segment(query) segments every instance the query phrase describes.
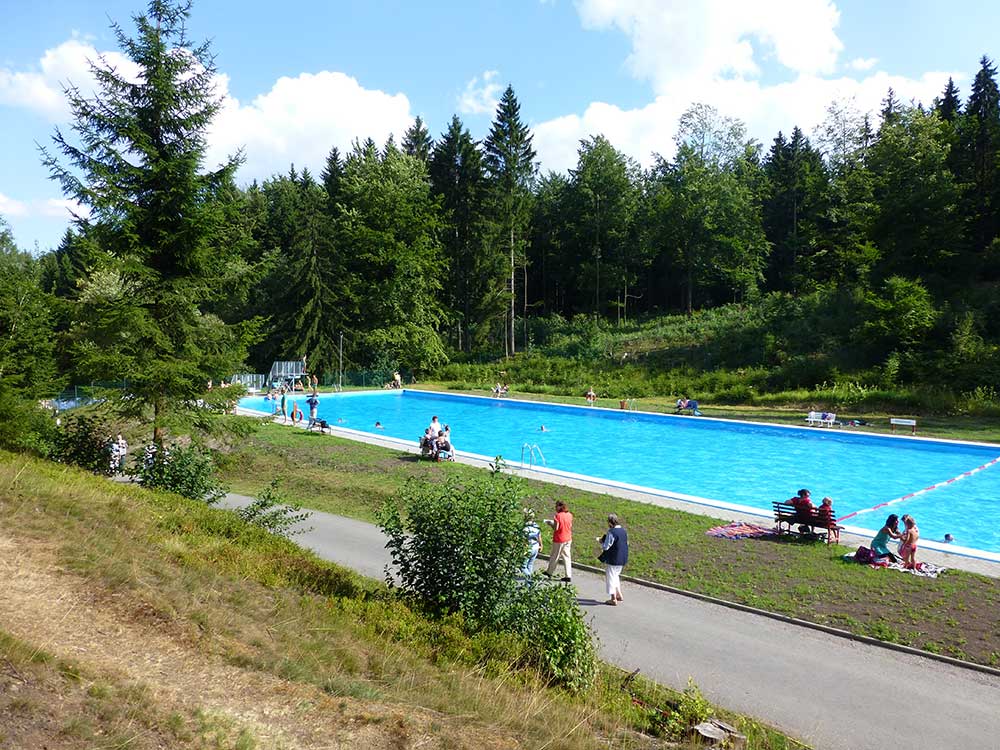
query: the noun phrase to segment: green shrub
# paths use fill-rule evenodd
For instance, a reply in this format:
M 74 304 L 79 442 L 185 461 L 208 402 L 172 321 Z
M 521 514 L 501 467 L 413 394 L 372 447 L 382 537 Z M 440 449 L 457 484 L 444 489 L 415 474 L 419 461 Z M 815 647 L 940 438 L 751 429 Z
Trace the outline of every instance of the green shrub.
M 528 552 L 522 511 L 524 490 L 520 481 L 499 471 L 503 460 L 497 457 L 493 474 L 461 483 L 453 478 L 443 483 L 427 483 L 411 480 L 399 495 L 383 507 L 378 514 L 379 525 L 388 538 L 392 567 L 403 593 L 430 614 L 440 618 L 458 617 L 464 628 L 479 634 L 494 632 L 510 633 L 522 646 L 521 657 L 554 682 L 575 690 L 583 689 L 593 681 L 596 665 L 591 635 L 576 602 L 574 589 L 544 586 L 533 580 L 525 581 L 517 575 Z M 394 584 L 393 576 L 387 571 L 388 583 Z
M 67 415 L 56 435 L 54 443 L 53 458 L 59 462 L 78 466 L 99 475 L 110 475 L 115 472 L 111 464 L 110 444 L 112 432 L 110 426 L 101 417 L 89 416 Z
M 28 452 L 43 457 L 50 455 L 54 449 L 56 434 L 54 420 L 35 402 L 20 398 L 15 391 L 0 384 L 0 448 L 17 452 Z
M 144 487 L 166 490 L 194 500 L 202 500 L 209 504 L 215 504 L 225 495 L 225 491 L 214 478 L 214 465 L 211 455 L 206 451 L 194 445 L 181 446 L 176 444 L 159 450 L 154 443 L 145 448 L 145 455 L 138 465 L 134 473 L 136 480 Z
M 539 670 L 561 684 L 575 690 L 585 689 L 593 681 L 596 667 L 596 656 L 590 630 L 577 603 L 575 590 L 568 587 L 544 585 L 532 580 L 516 589 L 510 605 L 505 613 L 505 629 L 518 633 L 531 648 L 530 656 Z
M 307 529 L 294 529 L 292 528 L 312 516 L 311 512 L 303 511 L 300 504 L 286 501 L 278 491 L 278 480 L 274 478 L 253 502 L 237 511 L 238 515 L 246 522 L 264 529 L 273 534 L 287 538 L 295 534 L 304 533 Z
M 387 546 L 402 589 L 416 598 L 431 612 L 439 615 L 460 612 L 474 628 L 498 624 L 516 585 L 516 575 L 527 553 L 527 544 L 524 538 L 520 483 L 506 474 L 460 483 L 454 477 L 443 483 L 408 482 L 399 496 L 382 508 L 378 516 L 379 525 L 388 538 Z

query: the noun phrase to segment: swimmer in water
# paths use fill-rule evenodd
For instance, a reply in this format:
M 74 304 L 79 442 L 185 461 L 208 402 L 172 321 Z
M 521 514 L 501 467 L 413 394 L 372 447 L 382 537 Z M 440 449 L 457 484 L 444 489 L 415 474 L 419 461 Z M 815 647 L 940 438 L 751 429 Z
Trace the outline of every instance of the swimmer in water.
M 374 426 L 376 430 L 377 429 L 384 429 L 383 425 L 378 421 L 376 421 Z
M 544 432 L 548 432 L 550 431 L 544 424 L 540 426 L 539 431 Z

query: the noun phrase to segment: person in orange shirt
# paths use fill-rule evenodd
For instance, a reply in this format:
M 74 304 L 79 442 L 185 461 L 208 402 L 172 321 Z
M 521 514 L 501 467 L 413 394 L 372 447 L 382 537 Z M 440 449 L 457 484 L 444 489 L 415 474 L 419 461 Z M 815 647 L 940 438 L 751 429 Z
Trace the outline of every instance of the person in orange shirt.
M 560 500 L 556 504 L 556 512 L 553 519 L 546 519 L 545 523 L 553 528 L 553 545 L 545 575 L 550 578 L 554 576 L 558 562 L 562 559 L 565 570 L 565 575 L 561 580 L 569 584 L 572 579 L 572 571 L 571 552 L 573 516 L 569 511 L 565 502 Z

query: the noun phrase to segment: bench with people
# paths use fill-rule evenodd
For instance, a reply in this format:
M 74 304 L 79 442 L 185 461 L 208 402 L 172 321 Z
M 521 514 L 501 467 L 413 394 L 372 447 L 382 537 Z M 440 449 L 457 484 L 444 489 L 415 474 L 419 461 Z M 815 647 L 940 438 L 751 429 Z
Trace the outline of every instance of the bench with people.
M 422 457 L 437 461 L 449 460 L 454 462 L 454 449 L 450 441 L 451 434 L 449 425 L 441 426 L 437 416 L 434 416 L 419 442 Z
M 840 425 L 840 422 L 838 422 L 836 413 L 823 412 L 817 411 L 810 411 L 805 418 L 805 420 L 809 426 L 821 426 L 819 427 Z
M 825 535 L 827 543 L 839 542 L 839 535 L 843 527 L 838 525 L 830 497 L 824 497 L 820 506 L 813 506 L 809 489 L 800 489 L 796 496 L 787 501 L 772 503 L 775 520 L 779 534 L 787 532 L 813 537 Z

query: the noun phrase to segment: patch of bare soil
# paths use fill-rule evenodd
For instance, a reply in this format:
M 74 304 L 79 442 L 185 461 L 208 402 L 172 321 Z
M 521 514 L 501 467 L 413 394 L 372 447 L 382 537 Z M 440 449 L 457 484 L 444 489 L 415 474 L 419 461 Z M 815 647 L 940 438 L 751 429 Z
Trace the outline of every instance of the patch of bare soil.
M 481 748 L 511 747 L 515 744 L 424 709 L 394 706 L 329 696 L 312 686 L 283 680 L 271 675 L 228 665 L 191 649 L 162 629 L 129 616 L 88 590 L 84 580 L 59 570 L 46 552 L 9 537 L 0 537 L 0 629 L 49 654 L 78 663 L 92 673 L 103 674 L 118 683 L 139 683 L 148 692 L 150 700 L 167 715 L 176 711 L 188 717 L 199 710 L 223 717 L 252 733 L 258 748 L 367 748 L 393 750 L 422 747 Z M 23 716 L 0 718 L 0 747 L 81 747 L 60 727 L 58 702 L 81 700 L 59 694 L 58 686 L 33 680 L 0 658 L 0 697 L 9 705 L 24 706 Z M 163 737 L 140 745 L 160 748 Z M 23 694 L 11 702 L 11 690 Z

